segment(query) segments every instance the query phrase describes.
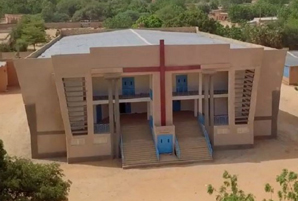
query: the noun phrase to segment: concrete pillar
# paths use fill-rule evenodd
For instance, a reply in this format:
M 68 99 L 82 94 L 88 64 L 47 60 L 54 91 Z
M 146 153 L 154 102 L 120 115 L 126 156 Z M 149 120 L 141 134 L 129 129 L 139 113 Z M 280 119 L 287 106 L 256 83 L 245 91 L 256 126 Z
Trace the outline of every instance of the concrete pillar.
M 208 132 L 209 132 L 209 125 L 210 127 L 209 118 L 209 74 L 204 74 L 204 114 L 205 126 Z
M 235 72 L 234 70 L 230 70 L 228 73 L 228 82 L 229 80 L 228 87 L 228 116 L 229 124 L 230 126 L 235 125 Z
M 85 76 L 86 88 L 86 92 L 87 116 L 88 132 L 88 136 L 93 136 L 94 132 L 94 120 L 93 103 L 93 95 L 92 82 L 92 78 L 90 74 L 89 74 Z
M 114 123 L 113 112 L 114 114 L 113 109 L 113 80 L 109 79 L 108 80 L 109 84 L 108 85 L 108 91 L 109 107 L 109 126 L 110 130 L 111 144 L 112 153 L 111 154 L 113 158 L 115 153 L 114 149 L 115 145 L 114 147 L 114 140 L 115 142 L 114 135 Z
M 116 141 L 115 139 L 116 145 L 116 154 L 117 158 L 120 158 L 120 148 L 119 150 L 120 142 L 120 136 L 121 132 L 120 123 L 120 116 L 119 101 L 119 97 L 118 84 L 119 78 L 116 78 L 114 83 L 115 97 L 115 104 L 114 111 L 116 126 Z
M 151 101 L 150 101 L 148 102 L 147 103 L 147 120 L 151 119 L 150 118 L 150 107 Z
M 202 95 L 203 81 L 203 74 L 201 73 L 199 73 L 199 80 L 198 93 L 200 96 L 198 97 L 200 97 L 198 101 L 198 112 L 202 114 L 203 112 L 202 104 L 202 100 L 203 100 L 201 96 Z
M 212 142 L 214 138 L 214 80 L 213 82 L 214 78 L 214 74 L 211 74 L 210 77 L 210 127 L 209 131 L 211 138 Z
M 194 116 L 197 117 L 198 109 L 198 99 L 194 99 Z

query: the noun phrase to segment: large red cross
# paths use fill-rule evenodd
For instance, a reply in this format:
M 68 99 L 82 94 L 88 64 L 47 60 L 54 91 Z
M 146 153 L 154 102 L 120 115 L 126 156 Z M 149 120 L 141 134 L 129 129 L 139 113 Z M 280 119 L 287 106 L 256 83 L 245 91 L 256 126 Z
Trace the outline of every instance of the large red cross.
M 166 71 L 182 71 L 201 69 L 200 65 L 180 66 L 165 66 L 165 49 L 164 40 L 160 40 L 159 48 L 160 56 L 160 65 L 157 67 L 127 67 L 123 69 L 123 72 L 127 73 L 131 73 L 152 72 L 159 72 L 160 74 L 160 98 L 161 106 L 160 110 L 161 114 L 161 125 L 164 126 L 166 125 L 166 110 L 165 103 L 166 105 L 165 86 L 165 75 Z

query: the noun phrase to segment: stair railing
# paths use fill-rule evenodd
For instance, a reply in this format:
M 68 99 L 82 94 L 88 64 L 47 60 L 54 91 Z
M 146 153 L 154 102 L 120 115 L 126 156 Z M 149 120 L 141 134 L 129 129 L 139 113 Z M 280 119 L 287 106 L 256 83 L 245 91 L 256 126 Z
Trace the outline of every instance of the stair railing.
M 154 129 L 154 125 L 152 116 L 150 116 L 149 119 L 149 124 L 152 136 L 154 143 L 155 150 L 156 156 L 156 157 L 158 160 L 159 162 L 160 158 L 159 153 L 156 142 L 155 137 Z
M 198 120 L 199 124 L 202 129 L 204 136 L 205 140 L 207 144 L 208 149 L 211 156 L 213 156 L 213 151 L 209 136 L 209 135 L 204 124 L 202 124 L 206 121 L 204 121 L 204 117 L 200 112 L 198 115 Z
M 179 159 L 180 159 L 181 153 L 179 144 L 177 138 L 175 138 L 175 151 L 178 158 Z
M 120 143 L 121 155 L 122 163 L 123 163 L 125 159 L 124 156 L 123 143 L 123 138 L 121 134 L 120 139 Z

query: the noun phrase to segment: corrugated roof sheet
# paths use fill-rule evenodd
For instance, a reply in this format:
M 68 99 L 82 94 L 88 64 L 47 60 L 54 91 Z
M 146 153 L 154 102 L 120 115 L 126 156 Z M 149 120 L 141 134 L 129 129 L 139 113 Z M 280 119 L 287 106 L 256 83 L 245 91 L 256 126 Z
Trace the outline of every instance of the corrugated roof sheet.
M 116 31 L 99 33 L 79 35 L 69 36 L 63 38 L 47 49 L 44 53 L 39 56 L 39 58 L 48 58 L 54 55 L 71 54 L 89 53 L 91 47 L 106 47 L 129 46 L 158 45 L 160 40 L 163 39 L 165 40 L 165 44 L 171 45 L 178 44 L 182 45 L 185 44 L 231 44 L 231 48 L 243 48 L 248 47 L 242 44 L 236 43 L 232 43 L 228 41 L 217 39 L 212 38 L 200 33 L 167 32 L 160 31 L 146 30 L 136 30 L 129 29 L 125 30 L 120 30 Z
M 285 65 L 290 67 L 293 66 L 298 66 L 298 51 L 290 51 L 287 53 Z

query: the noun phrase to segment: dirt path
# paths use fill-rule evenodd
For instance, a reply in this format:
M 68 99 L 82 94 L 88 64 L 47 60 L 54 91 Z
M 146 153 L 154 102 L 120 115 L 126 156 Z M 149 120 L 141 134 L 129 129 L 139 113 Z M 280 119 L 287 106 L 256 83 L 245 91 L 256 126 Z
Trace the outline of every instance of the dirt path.
M 206 192 L 206 185 L 210 183 L 218 186 L 222 183 L 221 176 L 224 170 L 239 175 L 239 184 L 244 190 L 254 193 L 258 199 L 269 198 L 264 192 L 263 188 L 265 183 L 275 183 L 275 176 L 280 173 L 283 168 L 287 168 L 298 173 L 298 93 L 292 87 L 283 85 L 280 105 L 279 128 L 279 137 L 275 140 L 268 140 L 256 141 L 254 149 L 238 150 L 217 151 L 215 155 L 215 161 L 211 163 L 205 163 L 193 165 L 155 168 L 122 170 L 119 161 L 105 161 L 86 164 L 75 164 L 69 165 L 65 163 L 60 164 L 65 171 L 67 178 L 73 182 L 70 194 L 70 201 L 79 201 L 84 200 L 95 201 L 99 200 L 120 201 L 162 201 L 166 200 L 177 201 L 204 201 L 215 200 L 215 197 L 209 196 Z M 4 140 L 5 146 L 9 154 L 26 157 L 30 157 L 29 134 L 26 118 L 21 96 L 14 89 L 11 93 L 5 94 L 0 94 L 0 137 Z

